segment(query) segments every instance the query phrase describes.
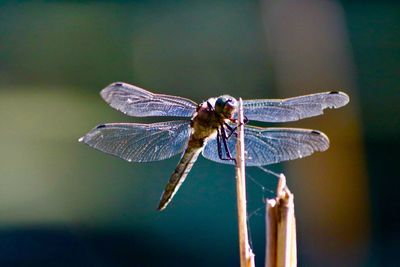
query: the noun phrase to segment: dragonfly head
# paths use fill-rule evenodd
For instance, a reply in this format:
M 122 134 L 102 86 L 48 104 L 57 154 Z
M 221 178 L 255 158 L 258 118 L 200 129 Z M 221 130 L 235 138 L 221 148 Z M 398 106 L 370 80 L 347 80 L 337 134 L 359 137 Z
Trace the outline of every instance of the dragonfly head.
M 224 117 L 229 119 L 233 117 L 233 115 L 236 111 L 237 105 L 237 100 L 234 98 L 228 95 L 224 95 L 219 97 L 218 97 L 215 103 L 215 111 L 219 114 L 224 116 Z

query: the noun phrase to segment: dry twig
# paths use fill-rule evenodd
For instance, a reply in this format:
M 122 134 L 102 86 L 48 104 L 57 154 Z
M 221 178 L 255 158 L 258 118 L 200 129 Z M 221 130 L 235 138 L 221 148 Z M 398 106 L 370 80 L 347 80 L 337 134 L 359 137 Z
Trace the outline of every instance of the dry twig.
M 238 126 L 237 131 L 238 135 L 236 147 L 236 182 L 237 198 L 238 218 L 239 238 L 240 260 L 240 267 L 254 267 L 254 255 L 250 247 L 248 239 L 246 197 L 245 170 L 244 144 L 244 140 L 243 107 L 242 100 L 240 97 L 239 101 L 238 120 Z
M 286 177 L 282 174 L 280 174 L 277 190 L 277 197 L 274 199 L 268 199 L 266 203 L 266 225 L 267 229 L 266 232 L 267 236 L 266 257 L 265 267 L 293 267 L 297 266 L 296 230 L 293 195 L 286 186 Z

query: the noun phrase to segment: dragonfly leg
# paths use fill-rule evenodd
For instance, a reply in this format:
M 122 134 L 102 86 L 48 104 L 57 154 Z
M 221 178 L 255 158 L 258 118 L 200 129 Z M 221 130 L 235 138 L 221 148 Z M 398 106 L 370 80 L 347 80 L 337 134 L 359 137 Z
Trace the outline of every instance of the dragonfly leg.
M 228 147 L 226 141 L 227 139 L 225 129 L 222 127 L 217 130 L 217 143 L 218 155 L 221 160 L 228 160 L 226 161 L 232 160 L 236 161 L 235 160 L 231 155 Z M 222 144 L 223 145 L 226 152 L 226 157 L 223 156 L 222 148 Z
M 212 105 L 208 100 L 207 103 L 207 104 L 209 111 L 214 111 L 214 107 Z
M 244 115 L 243 123 L 246 124 L 249 122 L 249 118 L 248 120 L 247 116 Z
M 247 117 L 247 116 L 244 115 L 244 117 L 243 124 L 246 125 L 249 121 Z M 233 118 L 229 120 L 233 123 L 236 124 L 238 123 L 238 119 L 233 119 Z M 226 125 L 228 129 L 230 130 L 232 129 L 231 125 L 230 127 L 227 123 L 224 123 L 225 127 Z M 238 126 L 235 126 L 237 127 L 233 128 L 234 130 L 236 130 Z
M 217 145 L 218 155 L 221 160 L 225 160 L 224 159 L 222 155 L 221 137 L 220 130 L 220 129 L 218 129 L 217 132 Z
M 224 122 L 224 124 L 229 131 L 230 133 L 228 134 L 227 139 L 229 139 L 232 135 L 233 133 L 237 138 L 237 131 L 236 133 L 237 127 L 236 125 L 236 127 L 232 127 L 228 124 Z
M 226 160 L 232 160 L 236 161 L 232 156 L 230 152 L 229 148 L 227 144 L 227 140 L 228 140 L 227 134 L 225 130 L 225 128 L 223 124 L 221 124 L 220 130 L 221 132 L 222 142 L 224 146 L 224 148 L 226 152 Z

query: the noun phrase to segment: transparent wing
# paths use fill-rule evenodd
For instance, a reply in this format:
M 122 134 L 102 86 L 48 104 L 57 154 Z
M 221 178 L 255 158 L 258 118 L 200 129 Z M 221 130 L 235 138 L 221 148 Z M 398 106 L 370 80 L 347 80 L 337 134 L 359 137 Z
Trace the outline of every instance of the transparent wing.
M 190 100 L 182 97 L 158 94 L 155 94 L 130 84 L 119 82 L 111 84 L 102 90 L 101 93 L 102 98 L 112 107 L 128 115 L 137 117 L 158 116 L 168 116 L 187 117 L 191 117 L 195 111 L 197 104 Z
M 291 128 L 262 128 L 250 126 L 245 126 L 245 154 L 247 166 L 261 166 L 304 157 L 310 155 L 316 151 L 325 151 L 329 146 L 329 140 L 327 136 L 321 132 L 314 130 Z M 234 162 L 220 159 L 217 152 L 217 142 L 215 138 L 208 141 L 202 153 L 205 158 L 221 163 L 234 164 Z M 232 156 L 236 158 L 236 150 L 235 148 L 237 139 L 233 134 L 227 142 Z
M 183 151 L 190 135 L 189 121 L 177 120 L 179 121 L 172 121 L 149 124 L 123 123 L 110 123 L 97 126 L 79 140 L 96 149 L 119 157 L 128 161 L 141 162 L 147 162 L 161 160 L 169 158 Z
M 333 91 L 331 92 L 327 92 L 307 95 L 283 99 L 265 99 L 243 100 L 244 114 L 249 120 L 253 120 L 267 122 L 283 122 L 294 121 L 323 114 L 323 110 L 327 108 L 338 108 L 346 105 L 349 101 L 348 95 L 342 92 Z

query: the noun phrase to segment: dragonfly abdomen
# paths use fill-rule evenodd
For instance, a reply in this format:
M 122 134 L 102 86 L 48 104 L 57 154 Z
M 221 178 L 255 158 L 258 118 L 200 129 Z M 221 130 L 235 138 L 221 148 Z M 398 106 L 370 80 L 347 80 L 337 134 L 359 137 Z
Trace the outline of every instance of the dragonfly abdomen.
M 189 141 L 188 146 L 179 162 L 171 176 L 166 186 L 160 201 L 158 208 L 160 211 L 166 208 L 169 203 L 187 176 L 202 150 L 203 146 L 204 140 L 200 140 L 192 138 Z

